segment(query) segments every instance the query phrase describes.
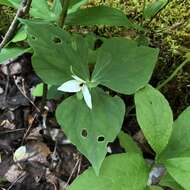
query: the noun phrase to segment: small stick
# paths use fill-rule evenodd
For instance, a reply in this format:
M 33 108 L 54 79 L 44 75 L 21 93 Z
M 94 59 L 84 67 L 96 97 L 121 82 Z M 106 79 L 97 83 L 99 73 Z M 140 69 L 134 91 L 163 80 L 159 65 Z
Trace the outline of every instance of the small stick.
M 26 131 L 22 140 L 21 146 L 22 145 L 23 145 L 25 140 L 29 133 L 32 127 L 33 123 L 37 117 L 38 115 L 36 112 L 35 114 L 32 121 L 28 127 Z
M 18 8 L 17 12 L 8 30 L 3 39 L 3 40 L 0 45 L 0 53 L 2 49 L 5 45 L 6 45 L 13 36 L 16 30 L 19 23 L 18 18 L 21 18 L 26 15 L 29 11 L 31 4 L 32 0 L 22 0 L 20 7 L 21 8 Z
M 67 185 L 68 186 L 70 181 L 73 176 L 75 171 L 77 170 L 77 166 L 80 167 L 81 158 L 79 158 L 76 163 L 69 177 L 69 178 L 64 186 L 64 189 L 67 189 Z M 77 171 L 77 173 L 78 173 L 78 172 Z
M 23 81 L 22 79 L 22 83 L 23 87 L 21 88 L 18 84 L 16 80 L 16 76 L 13 76 L 14 82 L 16 86 L 21 93 L 33 106 L 37 111 L 39 113 L 41 113 L 40 110 L 35 104 L 27 95 L 24 88 Z

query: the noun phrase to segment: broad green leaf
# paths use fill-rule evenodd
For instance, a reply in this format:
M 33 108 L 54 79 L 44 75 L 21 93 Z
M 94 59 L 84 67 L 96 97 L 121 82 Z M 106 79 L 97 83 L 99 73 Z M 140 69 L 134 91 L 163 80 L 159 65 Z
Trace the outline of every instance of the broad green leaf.
M 162 160 L 174 157 L 190 157 L 190 106 L 183 111 L 174 123 L 173 125 L 173 129 L 171 137 L 168 144 L 166 148 L 160 156 L 160 158 L 158 159 Z
M 137 153 L 142 154 L 141 150 L 140 149 L 131 136 L 121 131 L 118 136 L 120 144 L 125 150 L 127 153 Z
M 58 16 L 60 15 L 56 15 L 54 12 L 53 13 L 50 9 L 48 5 L 47 0 L 33 0 L 32 3 L 32 7 L 30 11 L 31 16 L 35 18 L 38 18 L 51 21 L 57 21 L 59 17 Z
M 59 17 L 60 12 L 53 12 L 53 10 L 51 10 L 50 6 L 49 8 L 48 1 L 46 0 L 32 0 L 31 8 L 30 10 L 30 14 L 32 17 L 41 19 L 49 21 L 57 21 Z M 13 4 L 14 7 L 17 8 L 20 6 L 21 0 L 9 0 L 10 3 Z
M 0 0 L 0 5 L 4 5 L 12 7 L 13 5 L 8 1 L 10 0 Z
M 60 86 L 48 85 L 47 99 L 55 99 L 61 97 L 63 94 L 63 92 L 57 90 L 57 88 Z
M 148 142 L 156 153 L 157 153 L 158 156 L 164 149 L 168 143 L 172 131 L 173 117 L 172 112 L 168 102 L 160 92 L 149 85 L 136 92 L 135 97 L 136 112 L 137 116 L 137 120 Z
M 8 0 L 10 4 L 11 4 L 16 8 L 18 8 L 21 2 L 21 0 Z
M 11 47 L 10 48 L 6 47 L 8 48 L 3 48 L 0 53 L 0 64 L 1 64 L 9 59 L 14 59 L 23 54 L 27 52 L 30 52 L 31 50 L 31 48 L 27 48 Z
M 52 25 L 53 24 L 45 24 L 25 21 L 23 22 L 27 25 L 27 29 L 29 41 L 30 44 L 34 50 L 34 55 L 32 58 L 32 64 L 36 72 L 42 80 L 46 83 L 50 85 L 60 85 L 65 82 L 72 79 L 71 76 L 72 75 L 71 70 L 71 66 L 76 75 L 85 80 L 89 79 L 88 60 L 84 58 L 88 53 L 87 43 L 81 38 L 83 37 L 73 38 L 73 42 L 70 35 L 60 28 Z
M 123 12 L 117 9 L 109 7 L 103 6 L 99 6 L 97 7 L 93 7 L 89 8 L 81 9 L 73 13 L 69 14 L 68 15 L 66 19 L 66 25 L 86 25 L 84 26 L 93 25 L 103 25 L 120 26 L 124 26 L 130 28 L 132 28 L 136 26 L 128 20 L 128 19 Z
M 148 171 L 144 162 L 143 158 L 138 154 L 124 153 L 126 154 L 118 154 L 107 157 L 103 163 L 100 172 L 99 176 L 96 176 L 94 172 L 91 168 L 86 171 L 81 175 L 72 183 L 68 189 L 69 190 L 142 190 L 145 188 L 148 178 Z
M 23 25 L 17 32 L 11 41 L 12 42 L 14 43 L 22 41 L 26 39 L 27 37 L 26 29 Z
M 79 151 L 85 155 L 91 163 L 97 174 L 104 159 L 107 152 L 107 144 L 115 139 L 119 132 L 121 128 L 124 116 L 125 106 L 122 100 L 118 96 L 111 97 L 106 94 L 99 88 L 91 89 L 92 99 L 92 110 L 89 109 L 84 102 L 84 100 L 79 100 L 74 96 L 68 98 L 61 103 L 58 107 L 56 111 L 56 117 L 58 122 L 62 127 L 64 132 L 74 145 L 76 145 Z
M 81 6 L 88 2 L 90 0 L 70 0 L 69 9 L 68 10 L 68 14 L 76 12 L 80 7 Z
M 68 11 L 67 12 L 68 14 L 76 12 L 80 7 L 81 6 L 89 1 L 87 0 L 70 0 L 69 5 Z M 56 15 L 59 15 L 61 13 L 62 9 L 61 1 L 59 0 L 54 0 L 52 10 Z
M 172 158 L 165 161 L 165 163 L 164 163 L 169 173 L 185 190 L 189 190 L 190 188 L 190 157 L 183 157 L 179 158 Z
M 32 95 L 36 97 L 41 97 L 43 94 L 44 83 L 41 83 L 37 85 L 32 92 Z
M 61 14 L 62 9 L 62 5 L 60 0 L 54 0 L 53 3 L 52 9 L 51 9 L 54 13 L 55 14 L 58 16 Z
M 185 190 L 170 176 L 167 172 L 166 175 L 164 175 L 161 179 L 160 183 L 158 183 L 162 186 L 169 187 L 176 190 Z
M 159 50 L 143 46 L 138 46 L 136 42 L 134 41 L 122 38 L 111 38 L 113 39 L 106 40 L 102 46 L 98 53 L 97 62 L 94 71 L 92 75 L 92 80 L 111 89 L 120 93 L 127 94 L 132 94 L 147 84 L 152 74 L 156 61 L 157 61 L 158 51 Z
M 153 0 L 152 2 L 147 5 L 143 13 L 143 17 L 146 19 L 151 19 L 153 17 L 162 9 L 168 4 L 168 0 Z
M 164 189 L 158 186 L 151 186 L 146 189 L 148 190 L 162 190 Z

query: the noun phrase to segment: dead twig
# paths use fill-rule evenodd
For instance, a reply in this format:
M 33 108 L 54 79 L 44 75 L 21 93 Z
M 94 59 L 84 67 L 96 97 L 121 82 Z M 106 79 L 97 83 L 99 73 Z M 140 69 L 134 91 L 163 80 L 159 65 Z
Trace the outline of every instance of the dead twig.
M 35 120 L 38 116 L 38 115 L 36 112 L 35 114 L 32 121 L 29 125 L 23 137 L 21 145 L 23 145 L 25 140 L 29 133 L 32 127 Z
M 26 91 L 24 87 L 24 80 L 22 80 L 22 86 L 21 88 L 16 80 L 16 76 L 13 76 L 14 81 L 16 86 L 21 93 L 34 107 L 37 111 L 39 113 L 41 113 L 40 109 L 36 106 L 34 102 L 28 97 Z
M 73 176 L 75 171 L 77 170 L 77 174 L 79 173 L 79 168 L 81 167 L 81 158 L 80 156 L 76 163 L 67 181 L 65 185 L 64 184 L 64 189 L 67 189 L 67 187 L 70 181 Z M 78 168 L 78 169 L 77 169 L 77 168 Z
M 21 18 L 25 16 L 29 11 L 32 1 L 33 0 L 22 0 L 20 7 L 19 7 L 15 16 L 9 28 L 2 41 L 0 45 L 0 53 L 2 49 L 7 43 L 8 43 L 13 36 L 17 28 L 19 23 L 18 18 Z
M 26 173 L 24 172 L 13 182 L 12 183 L 7 189 L 8 190 L 10 190 L 18 181 L 22 180 L 23 181 L 26 176 Z

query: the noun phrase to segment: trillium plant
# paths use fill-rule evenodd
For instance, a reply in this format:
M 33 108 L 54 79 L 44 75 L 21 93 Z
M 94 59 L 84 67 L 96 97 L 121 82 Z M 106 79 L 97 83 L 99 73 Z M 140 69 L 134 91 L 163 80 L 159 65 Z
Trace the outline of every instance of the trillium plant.
M 190 120 L 190 110 L 189 106 L 174 122 L 173 114 L 168 102 L 158 89 L 152 87 L 149 83 L 159 55 L 159 49 L 139 40 L 147 30 L 141 25 L 135 24 L 129 20 L 123 12 L 117 9 L 105 6 L 79 8 L 88 0 L 68 1 L 55 0 L 49 5 L 46 0 L 33 0 L 30 10 L 30 19 L 19 19 L 22 26 L 10 43 L 27 40 L 29 47 L 25 48 L 7 46 L 3 48 L 0 57 L 1 64 L 9 58 L 14 58 L 26 52 L 32 53 L 32 67 L 43 83 L 54 89 L 54 94 L 62 92 L 61 97 L 62 102 L 58 105 L 55 114 L 57 121 L 72 144 L 88 159 L 92 166 L 80 176 L 70 185 L 69 190 L 116 190 L 120 189 L 133 190 L 161 190 L 163 186 L 169 186 L 177 190 L 190 189 Z M 155 154 L 155 165 L 164 167 L 164 176 L 158 186 L 152 186 L 151 177 L 154 173 L 145 161 L 141 150 L 130 135 L 121 132 L 123 122 L 129 108 L 128 102 L 123 100 L 124 95 L 134 96 L 137 122 L 147 141 Z M 83 26 L 96 25 L 102 25 L 121 26 L 127 29 L 135 30 L 138 36 L 134 39 L 122 37 L 103 38 L 94 34 L 72 32 L 71 28 L 77 25 Z M 165 0 L 156 0 L 144 6 L 142 17 L 146 24 L 150 22 L 155 15 L 169 2 Z M 113 142 L 117 137 L 126 153 L 113 155 L 106 157 L 108 143 Z M 15 154 L 14 159 L 25 158 L 26 150 L 22 146 Z M 19 8 L 19 0 L 8 0 L 6 4 Z M 183 65 L 190 61 L 190 57 L 187 53 Z

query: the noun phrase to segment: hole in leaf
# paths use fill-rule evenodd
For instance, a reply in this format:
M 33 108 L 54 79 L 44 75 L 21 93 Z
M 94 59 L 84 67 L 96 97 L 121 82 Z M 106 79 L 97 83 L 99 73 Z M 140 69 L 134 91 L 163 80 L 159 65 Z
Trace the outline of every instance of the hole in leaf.
M 94 49 L 100 48 L 102 46 L 103 42 L 101 39 L 97 39 L 95 42 L 94 47 Z
M 88 134 L 86 129 L 83 129 L 81 133 L 82 137 L 86 137 L 85 138 L 89 135 Z
M 98 142 L 104 142 L 105 138 L 104 136 L 99 136 L 98 138 Z
M 31 39 L 33 40 L 37 40 L 37 38 L 35 36 L 31 35 Z
M 62 40 L 58 37 L 54 37 L 53 40 L 54 43 L 58 44 L 62 42 Z
M 39 129 L 39 134 L 44 135 L 44 132 L 42 128 L 40 131 Z

